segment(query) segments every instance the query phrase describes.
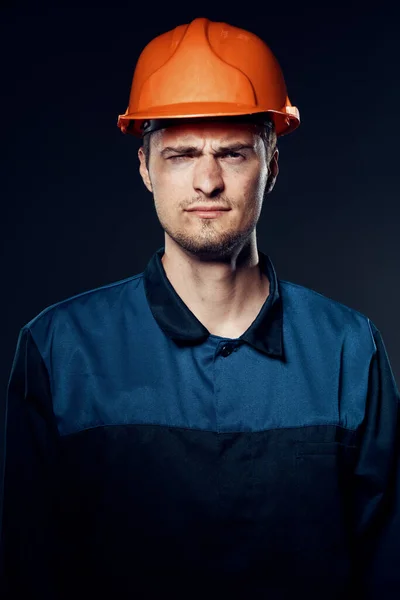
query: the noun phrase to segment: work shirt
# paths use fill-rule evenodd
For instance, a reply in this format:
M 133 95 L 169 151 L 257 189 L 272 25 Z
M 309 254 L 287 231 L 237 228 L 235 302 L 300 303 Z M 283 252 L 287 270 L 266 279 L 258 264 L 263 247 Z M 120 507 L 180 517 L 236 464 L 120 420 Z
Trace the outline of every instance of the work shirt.
M 9 598 L 170 598 L 219 598 L 398 599 L 400 594 L 399 394 L 380 332 L 366 315 L 303 286 L 278 279 L 271 259 L 258 248 L 261 268 L 270 281 L 270 293 L 255 320 L 238 339 L 211 335 L 174 290 L 161 263 L 164 246 L 155 252 L 142 273 L 84 292 L 48 307 L 20 329 L 8 387 L 3 527 L 4 579 Z

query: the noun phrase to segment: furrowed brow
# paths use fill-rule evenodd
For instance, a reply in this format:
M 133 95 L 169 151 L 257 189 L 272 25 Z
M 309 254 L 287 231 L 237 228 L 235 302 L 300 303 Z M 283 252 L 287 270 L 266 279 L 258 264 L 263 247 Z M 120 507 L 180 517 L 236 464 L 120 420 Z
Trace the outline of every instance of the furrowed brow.
M 159 153 L 163 156 L 170 152 L 181 154 L 194 154 L 199 155 L 200 151 L 197 147 L 188 145 L 180 145 L 176 146 L 167 146 Z M 243 149 L 250 149 L 254 150 L 254 144 L 250 143 L 236 142 L 238 143 L 234 143 L 220 146 L 217 149 L 217 153 L 234 152 Z

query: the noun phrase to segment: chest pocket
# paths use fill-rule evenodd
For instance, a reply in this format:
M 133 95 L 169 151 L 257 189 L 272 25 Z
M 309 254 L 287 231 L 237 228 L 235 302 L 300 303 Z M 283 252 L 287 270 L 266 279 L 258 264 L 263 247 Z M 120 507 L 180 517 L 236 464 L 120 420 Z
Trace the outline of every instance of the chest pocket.
M 348 546 L 352 533 L 352 525 L 353 473 L 357 455 L 358 447 L 335 442 L 295 442 L 295 475 L 297 487 L 297 516 L 310 534 L 310 543 L 318 543 L 319 548 L 328 547 L 339 547 Z

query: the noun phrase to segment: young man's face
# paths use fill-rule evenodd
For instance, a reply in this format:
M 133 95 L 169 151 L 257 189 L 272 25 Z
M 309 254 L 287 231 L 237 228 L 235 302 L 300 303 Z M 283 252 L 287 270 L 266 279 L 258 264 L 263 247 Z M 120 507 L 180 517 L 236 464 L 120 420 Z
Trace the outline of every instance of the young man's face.
M 270 167 L 273 181 L 278 172 L 278 153 L 277 149 L 268 165 L 263 141 L 251 125 L 219 122 L 198 123 L 181 124 L 158 131 L 152 135 L 149 168 L 147 172 L 143 150 L 139 150 L 140 172 L 146 187 L 153 193 L 157 215 L 166 235 L 175 243 L 196 256 L 212 259 L 231 254 L 234 249 L 243 247 L 255 230 L 259 218 Z M 189 210 L 200 205 L 223 207 L 227 209 L 211 219 Z

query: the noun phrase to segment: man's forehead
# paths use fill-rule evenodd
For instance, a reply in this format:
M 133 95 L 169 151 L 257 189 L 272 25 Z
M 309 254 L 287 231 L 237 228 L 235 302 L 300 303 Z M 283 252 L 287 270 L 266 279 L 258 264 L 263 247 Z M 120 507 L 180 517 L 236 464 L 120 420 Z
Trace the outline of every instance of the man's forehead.
M 210 121 L 211 122 L 191 123 L 185 123 L 174 125 L 158 131 L 157 142 L 162 145 L 173 142 L 187 142 L 204 139 L 206 137 L 211 138 L 217 142 L 233 142 L 239 139 L 244 141 L 253 142 L 255 132 L 255 128 L 254 124 L 248 123 L 233 123 Z

